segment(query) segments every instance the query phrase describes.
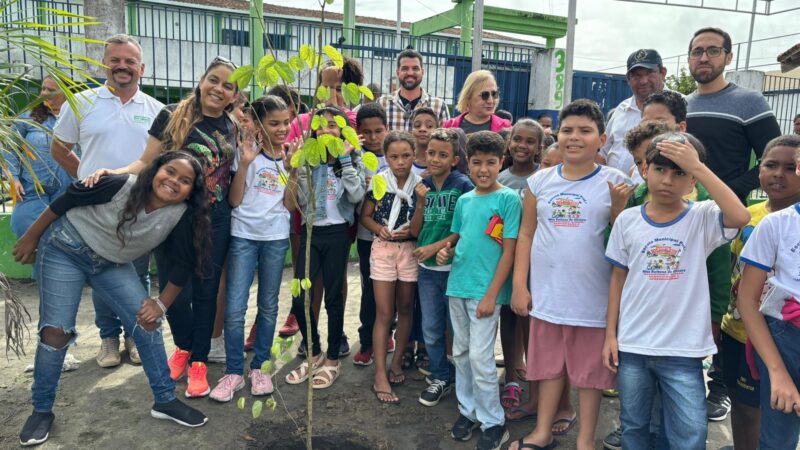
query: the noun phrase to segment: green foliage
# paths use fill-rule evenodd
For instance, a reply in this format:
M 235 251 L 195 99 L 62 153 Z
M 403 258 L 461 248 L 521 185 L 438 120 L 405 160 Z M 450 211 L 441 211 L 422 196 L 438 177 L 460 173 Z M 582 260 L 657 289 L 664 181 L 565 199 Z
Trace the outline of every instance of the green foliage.
M 374 100 L 374 95 L 370 89 L 366 86 L 358 86 L 359 91 L 366 97 L 370 100 Z
M 290 281 L 290 291 L 292 296 L 297 298 L 300 294 L 300 280 L 296 278 L 295 278 Z M 293 156 L 293 160 L 297 156 L 298 152 Z M 292 166 L 295 166 L 293 161 L 292 161 Z
M 301 287 L 305 290 L 307 290 L 311 288 L 311 280 L 308 278 L 303 278 L 305 279 L 301 280 Z
M 263 402 L 260 400 L 256 400 L 253 404 L 251 409 L 252 413 L 252 417 L 255 419 L 259 418 L 262 412 L 263 406 Z
M 244 409 L 246 405 L 246 401 L 245 397 L 240 397 L 237 402 L 237 405 L 238 409 L 243 410 L 245 410 Z
M 364 165 L 367 169 L 373 172 L 377 170 L 379 166 L 379 162 L 377 157 L 374 153 L 370 152 L 364 152 L 361 158 Z
M 681 68 L 680 73 L 667 76 L 665 81 L 665 85 L 668 89 L 679 92 L 685 95 L 690 94 L 696 90 L 696 83 L 693 77 L 687 72 L 685 68 Z
M 381 200 L 384 196 L 386 192 L 387 184 L 385 178 L 381 175 L 376 175 L 372 178 L 373 188 L 373 194 L 376 200 Z
M 354 83 L 347 83 L 342 86 L 342 94 L 346 102 L 352 105 L 360 103 L 360 93 L 359 86 Z
M 342 68 L 344 63 L 344 58 L 342 54 L 331 45 L 327 45 L 323 47 L 323 52 L 334 64 L 338 68 Z

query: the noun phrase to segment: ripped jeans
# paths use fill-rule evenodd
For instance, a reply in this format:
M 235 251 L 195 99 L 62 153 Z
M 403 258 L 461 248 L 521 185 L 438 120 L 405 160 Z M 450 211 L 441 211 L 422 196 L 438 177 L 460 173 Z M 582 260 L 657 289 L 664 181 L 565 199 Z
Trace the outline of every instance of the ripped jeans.
M 119 264 L 110 262 L 96 254 L 84 241 L 66 217 L 61 217 L 48 228 L 39 243 L 36 261 L 38 268 L 38 283 L 40 298 L 38 331 L 39 337 L 36 353 L 32 397 L 34 412 L 50 412 L 53 408 L 60 378 L 62 365 L 68 348 L 77 339 L 76 318 L 84 285 L 88 282 L 95 291 L 101 294 L 107 305 L 120 319 L 126 332 L 134 338 L 147 377 L 156 403 L 168 402 L 174 399 L 175 382 L 171 380 L 160 327 L 150 333 L 137 325 L 136 315 L 147 294 L 141 284 L 132 263 Z M 44 327 L 52 327 L 63 331 L 70 335 L 67 344 L 60 348 L 55 348 L 42 342 L 41 333 Z

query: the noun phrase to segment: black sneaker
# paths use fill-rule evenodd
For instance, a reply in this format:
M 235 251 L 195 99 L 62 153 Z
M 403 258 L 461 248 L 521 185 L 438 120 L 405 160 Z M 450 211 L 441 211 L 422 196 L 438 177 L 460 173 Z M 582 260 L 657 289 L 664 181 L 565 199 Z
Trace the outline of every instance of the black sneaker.
M 151 416 L 158 419 L 165 419 L 172 420 L 181 425 L 188 427 L 200 427 L 206 423 L 208 419 L 203 413 L 181 402 L 177 398 L 171 401 L 164 403 L 155 403 L 151 410 Z
M 475 450 L 499 450 L 502 445 L 509 439 L 509 435 L 508 431 L 504 425 L 497 425 L 483 431 Z
M 721 393 L 710 391 L 706 400 L 707 416 L 709 421 L 716 422 L 724 421 L 727 417 L 731 408 L 731 403 L 729 398 L 725 393 Z
M 47 440 L 54 420 L 54 414 L 51 412 L 33 412 L 26 421 L 20 433 L 20 445 L 25 446 L 29 446 L 41 444 Z
M 444 396 L 451 392 L 453 385 L 452 381 L 447 381 L 435 379 L 432 379 L 425 391 L 422 392 L 419 398 L 419 403 L 429 407 L 436 406 Z
M 621 427 L 617 427 L 617 428 L 606 436 L 603 441 L 603 445 L 605 449 L 612 450 L 622 450 L 621 433 Z
M 339 356 L 341 357 L 345 357 L 349 355 L 351 351 L 350 348 L 347 335 L 343 333 L 341 339 L 340 343 Z
M 451 432 L 451 437 L 456 440 L 461 441 L 467 441 L 471 439 L 472 435 L 472 431 L 480 425 L 472 421 L 463 415 L 459 415 L 459 417 L 453 426 Z

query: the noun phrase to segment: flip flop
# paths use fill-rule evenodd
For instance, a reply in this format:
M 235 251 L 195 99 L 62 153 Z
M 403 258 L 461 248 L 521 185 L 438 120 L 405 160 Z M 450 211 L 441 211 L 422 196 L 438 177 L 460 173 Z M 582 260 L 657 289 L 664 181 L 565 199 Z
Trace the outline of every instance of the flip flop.
M 521 438 L 517 441 L 518 445 L 518 450 L 528 449 L 531 450 L 550 450 L 556 448 L 558 445 L 557 441 L 554 438 L 549 444 L 545 446 L 541 446 L 534 444 L 528 443 L 524 443 L 523 440 L 525 438 Z
M 395 386 L 396 386 L 400 385 L 404 383 L 406 379 L 406 375 L 402 370 L 400 373 L 396 373 L 392 370 L 390 369 L 388 373 L 389 381 L 390 385 Z M 393 378 L 396 381 L 392 381 Z
M 372 384 L 371 389 L 379 403 L 386 404 L 395 405 L 399 405 L 400 400 L 393 391 L 378 391 Z M 381 399 L 380 395 L 387 395 L 391 396 L 395 398 L 395 400 L 385 400 Z
M 552 434 L 555 436 L 560 436 L 565 435 L 574 427 L 577 420 L 577 414 L 570 419 L 563 418 L 554 421 L 552 426 L 554 427 L 560 423 L 567 423 L 567 427 L 564 430 L 556 432 L 551 430 Z
M 520 406 L 515 408 L 510 409 L 506 414 L 506 422 L 512 422 L 525 421 L 531 419 L 537 419 L 537 411 L 532 411 Z M 510 418 L 508 414 L 514 414 L 516 413 L 522 413 L 522 415 L 518 417 L 514 418 Z

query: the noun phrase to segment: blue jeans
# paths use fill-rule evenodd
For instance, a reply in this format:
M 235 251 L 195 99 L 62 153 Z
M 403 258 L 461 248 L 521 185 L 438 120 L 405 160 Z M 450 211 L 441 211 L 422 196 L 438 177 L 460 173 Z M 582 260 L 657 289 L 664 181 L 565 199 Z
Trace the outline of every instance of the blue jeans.
M 483 431 L 494 426 L 505 424 L 504 412 L 499 400 L 499 387 L 494 355 L 494 349 L 499 319 L 500 305 L 496 305 L 493 316 L 477 319 L 476 309 L 480 299 L 466 299 L 451 297 L 449 301 L 449 311 L 454 333 L 453 338 L 453 355 L 456 372 L 456 392 L 460 413 L 474 422 L 480 422 Z
M 95 324 L 99 330 L 100 338 L 103 339 L 117 337 L 119 336 L 123 328 L 121 321 L 108 305 L 108 301 L 102 297 L 99 293 L 93 290 L 92 295 L 92 300 L 95 312 Z M 149 274 L 150 252 L 133 261 L 133 265 L 140 283 L 149 296 L 150 290 L 150 279 Z M 127 330 L 123 336 L 129 337 Z
M 768 370 L 760 357 L 756 353 L 756 360 L 760 375 L 760 397 L 761 425 L 759 441 L 759 449 L 764 450 L 776 450 L 789 449 L 794 450 L 797 446 L 800 434 L 800 418 L 794 413 L 787 414 L 773 409 L 770 405 L 771 387 Z M 765 317 L 771 335 L 787 370 L 796 386 L 800 388 L 800 329 L 789 322 L 780 320 L 770 317 Z
M 622 434 L 622 447 L 632 449 L 649 448 L 651 415 L 657 385 L 661 396 L 663 428 L 659 432 L 666 437 L 670 447 L 690 450 L 695 449 L 702 450 L 706 448 L 707 426 L 705 395 L 705 384 L 703 379 L 702 358 L 696 358 L 665 356 L 650 356 L 624 352 L 619 352 L 620 363 L 617 381 L 620 394 Z
M 421 326 L 430 362 L 429 369 L 433 378 L 440 380 L 452 380 L 455 368 L 447 359 L 447 353 L 445 333 L 446 328 L 452 331 L 452 326 L 449 314 L 449 303 L 446 294 L 449 271 L 435 271 L 419 266 L 417 288 L 419 293 L 421 314 Z
M 62 365 L 68 348 L 76 339 L 76 318 L 83 288 L 87 282 L 108 301 L 107 306 L 120 318 L 125 329 L 134 339 L 139 352 L 144 370 L 157 404 L 174 400 L 175 383 L 171 380 L 160 327 L 151 333 L 138 326 L 136 316 L 147 293 L 142 289 L 132 263 L 116 264 L 101 257 L 88 247 L 66 218 L 62 217 L 51 225 L 40 241 L 36 263 L 39 267 L 40 317 L 38 327 L 40 333 L 46 326 L 59 329 L 72 336 L 63 348 L 55 348 L 39 340 L 36 353 L 32 397 L 33 409 L 38 412 L 52 411 L 61 374 Z
M 256 339 L 254 349 L 255 355 L 250 364 L 251 370 L 260 369 L 262 363 L 270 359 L 278 312 L 278 298 L 286 253 L 289 247 L 289 240 L 259 241 L 235 237 L 231 237 L 228 258 L 225 317 L 224 327 L 226 355 L 226 374 L 242 374 L 244 363 L 243 357 L 245 316 L 249 297 L 249 291 L 256 268 L 258 266 L 258 281 L 256 331 Z

